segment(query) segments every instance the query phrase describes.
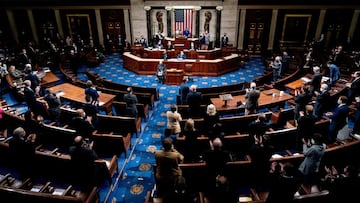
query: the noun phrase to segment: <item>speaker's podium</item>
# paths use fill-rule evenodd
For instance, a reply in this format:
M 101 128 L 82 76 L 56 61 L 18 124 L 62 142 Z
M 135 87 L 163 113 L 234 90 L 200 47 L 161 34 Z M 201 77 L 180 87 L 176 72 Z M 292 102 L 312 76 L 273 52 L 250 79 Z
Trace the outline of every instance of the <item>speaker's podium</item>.
M 180 69 L 175 69 L 171 68 L 173 69 L 167 69 L 166 72 L 166 77 L 165 84 L 170 85 L 180 85 L 182 81 L 184 75 L 184 71 Z
M 219 95 L 219 97 L 223 102 L 224 100 L 224 103 L 222 107 L 227 107 L 228 106 L 227 102 L 228 104 L 228 101 L 232 100 L 233 98 L 231 94 L 221 94 L 223 95 Z

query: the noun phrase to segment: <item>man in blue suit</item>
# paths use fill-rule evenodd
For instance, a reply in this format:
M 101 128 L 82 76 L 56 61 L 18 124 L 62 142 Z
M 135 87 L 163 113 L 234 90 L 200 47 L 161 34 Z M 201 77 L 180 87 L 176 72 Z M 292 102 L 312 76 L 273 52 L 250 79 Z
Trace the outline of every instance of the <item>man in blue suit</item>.
M 348 100 L 346 96 L 340 96 L 338 100 L 338 107 L 332 112 L 325 113 L 331 120 L 329 128 L 328 137 L 328 141 L 329 143 L 333 143 L 336 140 L 339 129 L 340 131 L 346 124 L 347 126 L 347 119 L 349 111 L 349 109 L 347 105 L 346 106 L 347 100 Z
M 338 79 L 339 81 L 340 77 L 340 72 L 339 68 L 332 62 L 330 61 L 326 63 L 329 68 L 330 75 L 329 88 L 335 84 Z

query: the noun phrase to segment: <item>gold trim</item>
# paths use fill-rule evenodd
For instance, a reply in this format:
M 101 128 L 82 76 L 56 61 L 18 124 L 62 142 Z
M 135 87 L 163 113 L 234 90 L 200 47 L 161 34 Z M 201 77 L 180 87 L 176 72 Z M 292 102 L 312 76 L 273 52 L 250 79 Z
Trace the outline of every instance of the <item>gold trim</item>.
M 285 32 L 286 27 L 287 19 L 292 17 L 301 18 L 307 18 L 307 25 L 305 34 L 304 39 L 304 41 L 302 42 L 306 43 L 309 30 L 311 19 L 312 15 L 310 14 L 286 14 L 284 17 L 283 29 L 282 32 L 281 41 L 284 42 L 284 38 Z
M 89 14 L 66 14 L 68 27 L 71 38 L 72 36 L 73 38 L 75 33 L 73 33 L 71 23 L 71 19 L 70 19 L 71 17 L 86 18 L 88 26 L 89 31 L 89 35 L 90 37 L 93 36 L 92 33 L 91 25 L 90 21 L 90 17 Z M 80 36 L 83 37 L 85 36 Z

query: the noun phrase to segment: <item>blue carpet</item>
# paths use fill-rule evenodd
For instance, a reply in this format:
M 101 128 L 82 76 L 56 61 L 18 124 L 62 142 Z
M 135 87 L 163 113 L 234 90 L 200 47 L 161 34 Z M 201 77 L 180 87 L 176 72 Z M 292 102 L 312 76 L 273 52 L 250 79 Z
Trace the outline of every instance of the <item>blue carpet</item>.
M 153 154 L 153 150 L 161 149 L 161 142 L 166 124 L 166 117 L 165 113 L 171 105 L 176 103 L 176 95 L 178 92 L 178 86 L 171 86 L 159 83 L 155 75 L 139 75 L 122 67 L 123 62 L 121 56 L 116 53 L 107 57 L 104 63 L 90 70 L 100 74 L 100 76 L 112 81 L 127 85 L 147 87 L 154 87 L 159 88 L 160 100 L 155 102 L 154 108 L 150 111 L 150 116 L 146 123 L 143 123 L 143 130 L 138 139 L 132 141 L 134 148 L 132 152 L 127 152 L 132 156 L 125 161 L 123 157 L 119 159 L 120 164 L 126 162 L 125 166 L 120 177 L 114 177 L 112 188 L 106 185 L 100 188 L 100 192 L 101 202 L 134 203 L 138 203 L 143 202 L 147 192 L 153 188 L 155 181 L 152 167 L 155 162 Z M 199 87 L 210 87 L 234 84 L 246 81 L 248 82 L 262 75 L 265 70 L 261 58 L 257 57 L 249 60 L 244 67 L 237 70 L 218 77 L 208 77 L 192 76 L 193 81 L 189 81 L 189 86 L 195 84 Z M 78 77 L 83 80 L 87 80 L 86 76 L 83 72 L 85 67 L 80 67 Z

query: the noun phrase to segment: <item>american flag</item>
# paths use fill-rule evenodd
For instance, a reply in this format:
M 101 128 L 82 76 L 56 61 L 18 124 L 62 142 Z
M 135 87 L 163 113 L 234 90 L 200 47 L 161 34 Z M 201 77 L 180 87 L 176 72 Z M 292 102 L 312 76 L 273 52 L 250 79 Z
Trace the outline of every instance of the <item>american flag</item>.
M 177 30 L 181 31 L 181 34 L 187 28 L 189 29 L 190 35 L 191 37 L 192 29 L 193 13 L 192 9 L 175 9 L 175 21 L 174 28 L 176 32 Z

